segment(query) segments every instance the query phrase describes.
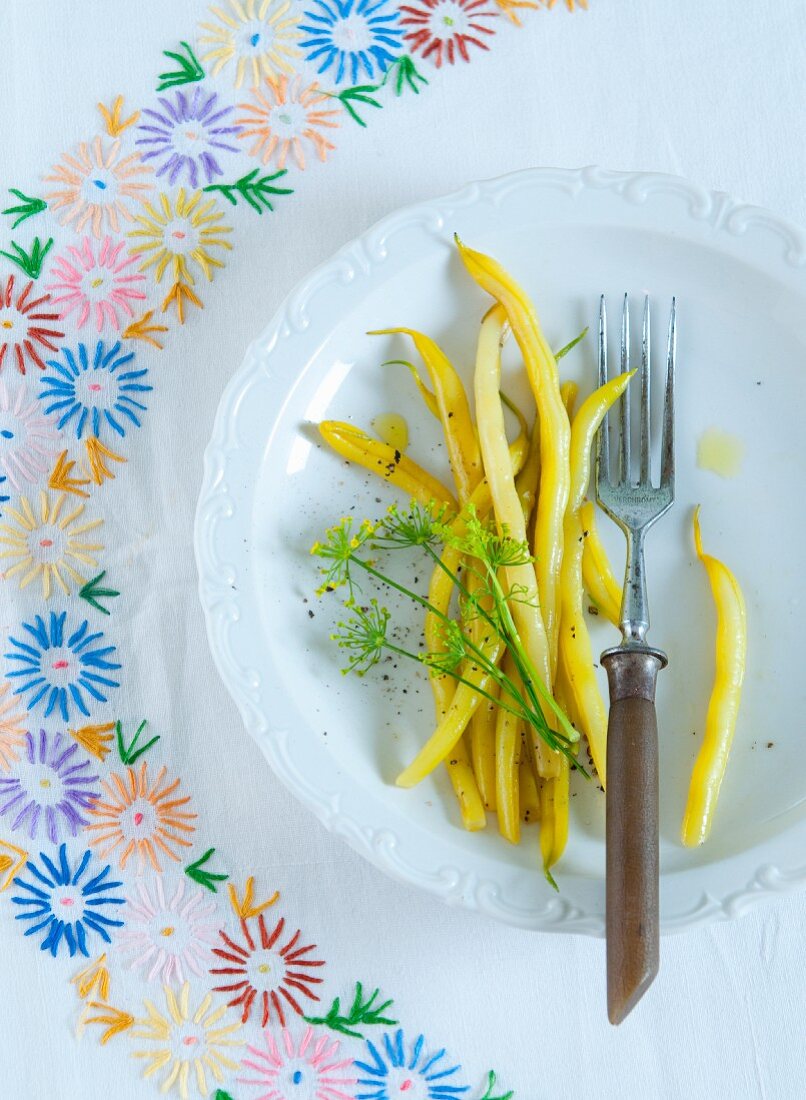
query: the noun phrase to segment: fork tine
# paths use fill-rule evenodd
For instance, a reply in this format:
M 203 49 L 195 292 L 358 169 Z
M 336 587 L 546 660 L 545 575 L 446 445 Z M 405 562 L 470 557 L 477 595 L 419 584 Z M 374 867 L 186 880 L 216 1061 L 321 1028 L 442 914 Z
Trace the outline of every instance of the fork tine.
M 650 324 L 649 295 L 645 297 L 642 334 L 641 387 L 640 459 L 640 485 L 648 487 L 651 483 L 650 427 L 650 379 L 651 375 L 650 362 L 651 353 L 650 348 L 651 341 Z
M 609 482 L 610 473 L 609 431 L 610 425 L 608 412 L 605 417 L 598 431 L 598 444 L 596 470 L 596 478 L 597 484 Z M 607 360 L 607 325 L 605 297 L 601 294 L 600 301 L 598 342 L 598 387 L 605 385 L 608 379 Z
M 672 302 L 669 325 L 667 357 L 667 371 L 663 419 L 662 450 L 661 487 L 670 489 L 674 494 L 674 478 L 675 474 L 674 457 L 674 391 L 676 348 L 676 299 L 672 298 Z
M 619 442 L 620 448 L 619 475 L 621 484 L 630 485 L 630 432 L 630 402 L 628 389 L 620 398 L 620 429 Z M 630 354 L 629 311 L 628 294 L 625 294 L 622 315 L 621 346 L 621 373 L 629 372 Z

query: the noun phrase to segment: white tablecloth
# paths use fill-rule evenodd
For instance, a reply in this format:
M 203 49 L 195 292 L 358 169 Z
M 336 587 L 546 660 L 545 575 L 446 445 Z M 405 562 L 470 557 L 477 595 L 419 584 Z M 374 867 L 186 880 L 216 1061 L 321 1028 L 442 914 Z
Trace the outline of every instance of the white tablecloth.
M 191 849 L 169 841 L 179 861 L 157 850 L 163 874 L 145 870 L 145 895 L 126 904 L 127 923 L 108 946 L 93 932 L 86 959 L 62 940 L 55 956 L 37 949 L 48 930 L 24 939 L 16 885 L 0 894 L 0 1095 L 11 1100 L 127 1100 L 154 1095 L 177 1057 L 188 1057 L 192 1013 L 214 983 L 211 966 L 239 968 L 208 951 L 226 948 L 218 929 L 246 948 L 222 881 L 215 896 L 181 870 L 215 847 L 204 868 L 227 873 L 242 897 L 247 876 L 254 876 L 256 903 L 281 893 L 264 918 L 269 934 L 283 916 L 277 948 L 302 929 L 294 947 L 318 945 L 298 958 L 326 962 L 301 972 L 322 977 L 319 1004 L 287 986 L 310 1016 L 324 1015 L 336 994 L 348 999 L 357 981 L 395 1001 L 388 1013 L 404 1030 L 405 1051 L 426 1036 L 406 1090 L 394 1073 L 396 1026 L 363 1028 L 392 1074 L 382 1078 L 366 1043 L 345 1037 L 331 1062 L 358 1057 L 376 1070 L 333 1069 L 333 1079 L 364 1076 L 375 1086 L 311 1086 L 310 1076 L 285 1086 L 288 1097 L 482 1097 L 494 1067 L 496 1098 L 512 1088 L 517 1098 L 794 1098 L 806 1095 L 803 1008 L 806 998 L 803 895 L 761 904 L 736 923 L 709 926 L 663 941 L 663 973 L 640 1007 L 617 1031 L 605 1019 L 603 943 L 582 938 L 537 935 L 499 927 L 387 880 L 323 830 L 280 786 L 245 733 L 208 655 L 192 552 L 192 523 L 202 456 L 222 388 L 250 342 L 297 279 L 368 225 L 395 207 L 484 177 L 531 165 L 601 166 L 678 173 L 806 223 L 806 115 L 802 90 L 806 14 L 799 0 L 777 2 L 590 0 L 590 11 L 524 11 L 522 30 L 500 20 L 491 51 L 440 69 L 418 61 L 431 84 L 420 95 L 386 96 L 383 109 L 369 108 L 366 130 L 342 115 L 338 129 L 322 131 L 337 147 L 322 165 L 309 145 L 307 171 L 290 173 L 295 191 L 263 215 L 215 196 L 234 249 L 208 249 L 225 263 L 209 284 L 197 265 L 194 287 L 204 310 L 187 301 L 187 323 L 180 328 L 171 304 L 164 351 L 130 337 L 122 343 L 149 372 L 140 429 L 123 416 L 125 439 L 103 424 L 100 439 L 128 463 L 106 460 L 116 479 L 92 486 L 83 519 L 103 515 L 104 527 L 76 537 L 105 545 L 84 577 L 106 570 L 108 618 L 73 592 L 44 601 L 40 576 L 21 593 L 15 573 L 0 590 L 1 631 L 22 641 L 20 622 L 65 611 L 72 630 L 85 618 L 106 637 L 88 648 L 117 645 L 107 703 L 92 703 L 94 723 L 121 719 L 127 743 L 142 717 L 160 740 L 132 766 L 153 784 L 162 765 L 185 803 Z M 97 105 L 125 96 L 121 118 L 155 104 L 156 75 L 177 65 L 161 55 L 185 40 L 202 57 L 199 22 L 217 21 L 200 3 L 11 0 L 0 13 L 0 200 L 9 186 L 36 197 L 68 187 L 42 179 L 69 153 L 104 129 Z M 89 222 L 78 235 L 52 207 L 12 229 L 10 216 L 1 218 L 2 247 L 55 237 L 40 283 L 59 282 L 57 260 L 86 233 L 96 259 L 101 246 Z M 198 956 L 188 947 L 181 977 L 189 979 L 189 1023 L 179 998 L 175 1025 L 160 982 L 182 986 L 157 953 L 164 911 L 196 929 Z M 9 813 L 0 818 L 0 838 L 30 852 L 28 882 L 40 851 L 55 853 L 43 814 L 33 841 Z M 94 846 L 91 866 L 113 865 L 111 896 L 135 891 L 137 852 L 118 874 L 123 844 L 103 859 Z M 111 988 L 96 985 L 83 1000 L 71 978 L 106 949 Z M 139 1021 L 101 1044 L 103 1010 L 82 1008 L 90 1001 L 127 1008 Z M 26 726 L 46 726 L 52 760 L 56 733 L 88 723 L 69 698 L 69 721 L 38 711 Z M 169 270 L 158 288 L 148 271 L 144 299 L 129 299 L 136 317 L 160 306 L 172 283 Z M 64 324 L 69 346 L 96 347 L 95 313 L 79 331 L 76 311 Z M 10 352 L 0 377 L 8 386 L 41 384 L 35 363 L 19 377 Z M 243 149 L 220 153 L 227 182 L 250 166 Z M 103 764 L 81 751 L 99 777 L 126 773 L 115 748 Z M 222 1089 L 237 1100 L 261 1094 L 228 1071 Z M 282 1001 L 295 1056 L 305 1030 L 288 1000 Z M 154 1062 L 131 1055 L 165 1048 L 166 1064 L 145 1082 L 140 1073 Z M 231 60 L 214 87 L 238 103 Z M 462 1068 L 427 1084 L 419 1070 L 444 1047 L 433 1071 Z M 71 873 L 92 833 L 66 842 Z M 62 450 L 86 456 L 72 420 Z M 259 1041 L 260 997 L 242 1034 Z M 161 1020 L 144 1036 L 145 998 Z M 15 297 L 27 278 L 3 260 L 0 281 L 16 270 Z M 37 509 L 40 480 L 20 487 Z M 36 755 L 27 781 L 50 774 Z M 104 316 L 105 351 L 115 341 Z M 18 488 L 1 488 L 16 507 Z

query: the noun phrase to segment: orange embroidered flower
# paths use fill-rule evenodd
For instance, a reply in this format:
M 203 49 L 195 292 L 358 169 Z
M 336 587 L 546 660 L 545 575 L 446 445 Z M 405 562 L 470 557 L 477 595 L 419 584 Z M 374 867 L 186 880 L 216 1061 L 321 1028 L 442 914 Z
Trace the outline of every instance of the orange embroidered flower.
M 253 103 L 242 103 L 238 105 L 243 114 L 235 120 L 242 127 L 238 139 L 255 138 L 249 149 L 250 155 L 259 157 L 265 165 L 274 157 L 279 168 L 284 168 L 290 153 L 301 170 L 305 167 L 305 143 L 311 145 L 322 162 L 335 147 L 324 135 L 323 130 L 337 127 L 337 110 L 320 108 L 329 97 L 320 91 L 317 82 L 302 88 L 301 78 L 297 77 L 291 81 L 285 76 L 265 78 L 264 86 L 252 90 Z
M 190 796 L 170 798 L 181 784 L 179 778 L 166 782 L 166 768 L 162 767 L 153 783 L 149 786 L 147 763 L 143 761 L 138 770 L 127 768 L 123 778 L 114 773 L 102 785 L 105 793 L 92 809 L 91 816 L 100 820 L 87 825 L 91 846 L 99 848 L 99 856 L 104 856 L 124 846 L 119 856 L 119 867 L 124 868 L 132 853 L 136 852 L 141 871 L 148 863 L 157 872 L 162 872 L 159 857 L 159 852 L 178 862 L 177 847 L 190 847 L 191 843 L 187 835 L 196 830 L 192 822 L 197 815 L 184 809 L 190 801 Z
M 143 202 L 153 185 L 141 178 L 151 176 L 152 170 L 143 164 L 138 153 L 120 157 L 120 140 L 113 141 L 105 152 L 100 136 L 96 136 L 92 143 L 80 143 L 77 157 L 66 153 L 45 180 L 61 186 L 46 193 L 46 198 L 53 209 L 63 210 L 62 224 L 73 224 L 74 231 L 81 233 L 89 223 L 94 237 L 100 238 L 106 226 L 116 233 L 120 231 L 122 221 L 128 222 L 132 220 L 130 208 L 133 202 Z
M 19 754 L 17 750 L 25 741 L 27 712 L 18 710 L 18 703 L 11 693 L 11 685 L 3 682 L 0 686 L 0 770 L 5 771 L 9 770 L 13 762 L 19 759 Z

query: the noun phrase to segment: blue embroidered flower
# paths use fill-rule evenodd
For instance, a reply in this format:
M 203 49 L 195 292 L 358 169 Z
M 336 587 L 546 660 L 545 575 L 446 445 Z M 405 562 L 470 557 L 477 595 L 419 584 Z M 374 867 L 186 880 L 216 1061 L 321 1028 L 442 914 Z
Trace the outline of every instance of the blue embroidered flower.
M 120 881 L 107 881 L 111 866 L 103 865 L 97 874 L 95 865 L 88 871 L 91 862 L 98 864 L 89 850 L 85 851 L 75 871 L 71 868 L 66 851 L 66 844 L 61 844 L 58 853 L 58 863 L 40 852 L 41 870 L 32 859 L 27 863 L 26 872 L 34 876 L 32 883 L 20 876 L 14 878 L 14 884 L 26 892 L 10 899 L 24 910 L 16 915 L 17 920 L 34 922 L 24 931 L 27 937 L 43 930 L 45 934 L 40 947 L 55 957 L 62 942 L 66 943 L 71 958 L 78 952 L 88 957 L 87 936 L 89 930 L 96 933 L 107 943 L 111 942 L 108 928 L 122 926 L 124 922 L 107 916 L 101 907 L 123 905 L 126 898 L 111 893 L 123 885 Z
M 403 1030 L 398 1030 L 392 1039 L 388 1034 L 383 1037 L 384 1055 L 367 1039 L 367 1047 L 373 1060 L 371 1064 L 355 1060 L 355 1067 L 365 1075 L 359 1078 L 356 1100 L 401 1100 L 410 1096 L 419 1100 L 453 1100 L 469 1090 L 469 1086 L 456 1084 L 454 1075 L 460 1070 L 460 1066 L 439 1068 L 445 1057 L 445 1049 L 428 1056 L 424 1053 L 425 1039 L 421 1034 L 412 1046 L 409 1056 L 405 1051 Z
M 64 739 L 61 733 L 50 736 L 43 728 L 36 737 L 30 730 L 25 735 L 26 759 L 14 765 L 12 776 L 0 777 L 0 817 L 11 816 L 11 830 L 26 828 L 30 837 L 36 838 L 40 824 L 54 845 L 66 832 L 75 837 L 83 825 L 88 823 L 82 812 L 91 808 L 101 795 L 97 775 L 91 774 L 92 767 L 88 758 L 82 757 L 77 743 Z
M 23 623 L 22 627 L 33 641 L 21 641 L 10 635 L 9 641 L 14 648 L 3 656 L 14 665 L 6 674 L 8 679 L 18 681 L 14 694 L 30 694 L 25 706 L 31 711 L 41 702 L 45 708 L 45 718 L 57 711 L 66 722 L 72 704 L 85 716 L 89 717 L 84 692 L 103 704 L 108 700 L 101 689 L 120 686 L 117 681 L 104 674 L 122 667 L 109 658 L 117 651 L 115 646 L 92 647 L 104 636 L 102 632 L 89 633 L 86 619 L 65 639 L 66 612 L 59 614 L 51 612 L 48 625 L 40 615 L 35 616 L 33 624 Z
M 313 7 L 303 13 L 300 31 L 307 36 L 300 44 L 308 61 L 320 61 L 318 72 L 323 73 L 335 66 L 334 84 L 339 84 L 346 78 L 355 85 L 361 75 L 373 80 L 376 68 L 381 75 L 401 53 L 403 31 L 399 26 L 399 12 L 386 0 L 313 0 Z
M 140 428 L 139 413 L 146 411 L 146 407 L 139 398 L 154 388 L 145 383 L 146 369 L 123 369 L 135 359 L 134 352 L 121 353 L 122 344 L 118 341 L 107 351 L 103 341 L 98 340 L 91 361 L 86 345 L 79 342 L 76 354 L 68 347 L 62 348 L 63 362 L 58 359 L 47 359 L 47 365 L 56 373 L 43 375 L 39 397 L 45 404 L 45 414 L 59 414 L 57 426 L 61 430 L 72 421 L 79 440 L 87 427 L 90 434 L 100 437 L 106 425 L 120 436 L 125 436 L 126 421 Z

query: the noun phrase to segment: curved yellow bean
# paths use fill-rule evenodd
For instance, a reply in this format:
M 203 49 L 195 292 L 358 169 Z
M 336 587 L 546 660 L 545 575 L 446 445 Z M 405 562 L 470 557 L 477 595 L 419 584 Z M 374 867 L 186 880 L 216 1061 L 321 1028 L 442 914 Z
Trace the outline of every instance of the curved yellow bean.
M 594 764 L 602 784 L 606 786 L 606 756 L 607 712 L 593 669 L 594 660 L 584 612 L 582 581 L 582 562 L 585 539 L 580 513 L 590 477 L 590 451 L 595 434 L 608 410 L 625 390 L 634 372 L 617 376 L 593 393 L 583 404 L 573 422 L 570 453 L 571 486 L 564 526 L 566 547 L 561 577 L 562 617 L 559 643 L 565 674 L 575 710 L 589 745 Z
M 447 446 L 449 459 L 460 501 L 464 504 L 483 475 L 481 459 L 465 390 L 460 377 L 444 353 L 432 339 L 412 329 L 398 327 L 370 332 L 369 335 L 383 335 L 402 334 L 410 336 L 428 371 L 431 379 Z
M 479 336 L 474 384 L 480 443 L 487 479 L 490 484 L 495 515 L 500 528 L 506 527 L 512 539 L 520 543 L 528 542 L 522 507 L 517 491 L 507 450 L 503 409 L 499 395 L 500 379 L 500 346 L 506 314 L 501 306 L 495 306 L 485 315 Z M 548 642 L 540 607 L 534 568 L 531 563 L 505 568 L 506 582 L 509 590 L 520 588 L 524 595 L 512 603 L 512 612 L 526 650 L 537 672 L 549 690 L 552 682 Z M 533 741 L 537 764 L 541 775 L 558 775 L 558 754 L 552 751 L 541 738 L 534 737 Z M 546 718 L 553 720 L 553 714 L 546 707 Z
M 522 354 L 539 414 L 541 461 L 539 497 L 536 513 L 534 548 L 541 611 L 548 643 L 550 669 L 555 667 L 559 626 L 559 577 L 564 545 L 563 523 L 569 492 L 570 423 L 560 395 L 556 361 L 541 329 L 534 307 L 524 292 L 496 261 L 485 255 L 467 248 L 457 241 L 461 257 L 474 280 L 503 306 Z
M 570 421 L 572 419 L 579 392 L 579 387 L 576 382 L 570 380 L 563 382 L 560 386 L 560 395 Z
M 503 708 L 498 708 L 495 718 L 495 732 L 494 736 L 496 804 L 500 834 L 513 844 L 518 844 L 520 837 L 519 761 L 523 723 L 519 718 Z M 504 659 L 503 672 L 518 683 L 516 665 L 509 654 Z M 527 760 L 527 768 L 532 769 L 531 760 Z
M 535 777 L 534 770 L 528 752 L 525 750 L 518 766 L 518 786 L 520 817 L 524 824 L 536 823 L 540 821 L 541 815 L 540 795 Z
M 469 684 L 459 683 L 447 714 L 412 762 L 397 778 L 397 785 L 405 788 L 414 786 L 432 772 L 437 765 L 448 756 L 464 732 L 467 725 L 482 699 L 481 691 L 488 691 L 493 680 L 491 674 L 476 666 L 465 673 Z M 482 648 L 490 662 L 495 664 L 500 660 L 504 647 L 503 641 L 496 637 L 490 638 Z
M 487 819 L 484 805 L 473 770 L 464 735 L 458 740 L 449 756 L 444 762 L 458 802 L 464 828 L 469 831 L 478 831 L 486 827 Z
M 540 792 L 540 845 L 545 877 L 557 890 L 557 885 L 551 873 L 551 868 L 559 861 L 567 844 L 569 820 L 569 804 L 570 764 L 567 756 L 561 755 L 559 776 L 543 780 Z
M 723 562 L 703 552 L 699 519 L 699 508 L 696 508 L 693 521 L 696 552 L 706 570 L 717 611 L 716 656 L 715 680 L 708 706 L 705 735 L 693 769 L 682 827 L 682 842 L 687 846 L 695 846 L 703 843 L 709 835 L 735 732 L 745 670 L 747 641 L 746 610 L 743 594 L 735 575 Z
M 622 589 L 617 580 L 599 536 L 596 521 L 596 509 L 593 502 L 587 500 L 579 511 L 585 540 L 582 565 L 584 585 L 591 597 L 605 617 L 615 626 L 619 626 Z
M 361 429 L 349 423 L 330 420 L 321 422 L 318 426 L 321 435 L 331 448 L 349 461 L 360 465 L 411 496 L 422 504 L 433 502 L 445 504 L 455 511 L 458 507 L 456 500 L 445 486 L 415 462 L 386 444 L 374 439 Z
M 382 366 L 401 365 L 407 367 L 413 378 L 420 394 L 428 410 L 436 419 L 440 419 L 440 414 L 436 396 L 423 382 L 414 364 L 406 360 L 400 360 L 396 359 L 386 361 Z

